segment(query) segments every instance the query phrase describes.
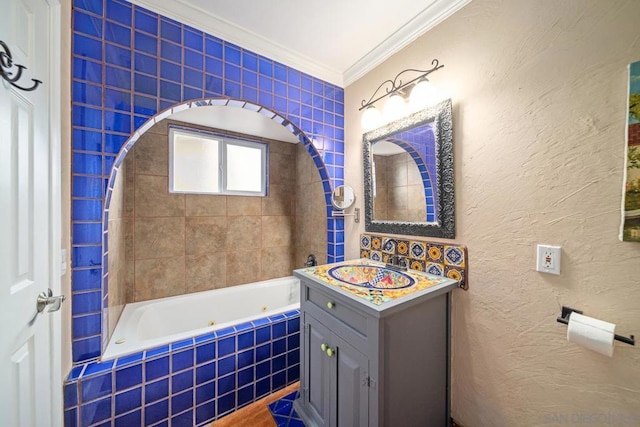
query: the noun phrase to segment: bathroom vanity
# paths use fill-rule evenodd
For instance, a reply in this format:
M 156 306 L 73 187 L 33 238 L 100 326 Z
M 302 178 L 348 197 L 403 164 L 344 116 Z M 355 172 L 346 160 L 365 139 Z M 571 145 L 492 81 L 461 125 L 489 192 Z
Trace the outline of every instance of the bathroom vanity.
M 295 270 L 294 275 L 301 279 L 301 364 L 300 397 L 295 403 L 295 408 L 308 427 L 319 426 L 355 427 L 360 426 L 450 426 L 450 294 L 458 285 L 458 281 L 411 270 L 404 272 L 386 268 L 383 264 L 364 259 Z

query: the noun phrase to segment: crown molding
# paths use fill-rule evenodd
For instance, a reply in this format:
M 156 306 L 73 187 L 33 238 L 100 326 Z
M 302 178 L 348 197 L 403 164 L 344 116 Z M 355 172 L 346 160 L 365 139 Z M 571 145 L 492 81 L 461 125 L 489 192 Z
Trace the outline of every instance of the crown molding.
M 170 2 L 163 0 L 127 0 L 132 3 L 156 12 L 162 15 L 198 29 L 229 42 L 338 86 L 345 87 L 359 79 L 378 65 L 431 29 L 470 2 L 472 0 L 435 0 L 415 17 L 344 71 L 335 69 L 283 46 L 198 7 L 192 5 L 182 0 L 174 0 Z
M 402 49 L 428 31 L 470 2 L 472 0 L 435 0 L 421 12 L 405 25 L 390 36 L 344 71 L 343 78 L 343 82 L 345 87 L 356 81 L 397 52 Z
M 275 61 L 279 62 L 343 88 L 343 75 L 341 71 L 329 67 L 284 46 L 276 43 L 198 7 L 189 4 L 181 0 L 174 0 L 170 2 L 163 0 L 127 0 L 132 3 L 148 9 L 162 15 L 198 29 L 217 37 Z

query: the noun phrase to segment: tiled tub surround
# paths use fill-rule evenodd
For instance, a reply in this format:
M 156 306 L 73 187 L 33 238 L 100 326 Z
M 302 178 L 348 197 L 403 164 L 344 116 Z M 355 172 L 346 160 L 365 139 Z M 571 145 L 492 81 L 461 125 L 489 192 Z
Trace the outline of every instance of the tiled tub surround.
M 201 426 L 299 380 L 299 366 L 300 320 L 299 309 L 214 332 L 105 362 L 94 362 L 74 367 L 64 385 L 65 426 L 111 426 L 120 427 L 143 426 Z
M 461 288 L 467 290 L 469 285 L 468 262 L 468 254 L 466 246 L 436 242 L 413 238 L 395 237 L 366 233 L 360 235 L 360 257 L 386 263 L 393 254 L 397 255 L 406 260 L 406 265 L 412 269 L 450 278 L 458 281 Z
M 164 117 L 171 112 L 168 108 L 198 106 L 188 102 L 204 98 L 218 100 L 235 108 L 244 108 L 265 113 L 296 135 L 319 171 L 326 203 L 330 200 L 331 189 L 344 182 L 344 101 L 342 89 L 175 21 L 166 18 L 122 0 L 75 0 L 73 8 L 72 63 L 72 222 L 72 316 L 73 362 L 77 364 L 97 359 L 108 337 L 108 299 L 108 248 L 102 246 L 104 210 L 109 208 L 110 187 L 116 183 L 109 179 L 116 157 L 127 143 L 133 143 L 142 132 L 136 132 L 152 124 L 149 120 L 159 113 Z M 344 248 L 343 219 L 327 217 L 327 262 L 343 260 Z
M 109 217 L 109 279 L 110 295 L 121 295 L 123 286 L 126 290 L 125 302 L 130 303 L 288 276 L 294 268 L 301 267 L 308 253 L 315 253 L 321 262 L 326 262 L 326 221 L 323 187 L 317 169 L 301 144 L 258 139 L 268 145 L 269 173 L 268 196 L 252 197 L 168 193 L 168 128 L 174 126 L 217 132 L 211 128 L 164 120 L 146 131 L 128 153 L 120 170 L 126 173 L 118 176 L 111 198 Z M 123 231 L 113 225 L 119 226 L 112 218 L 113 213 L 123 217 Z M 109 308 L 112 315 L 114 306 L 110 299 Z M 124 209 L 113 208 L 123 203 Z M 315 231 L 310 237 L 307 230 Z M 114 271 L 127 273 L 114 275 Z M 126 256 L 119 252 L 124 249 Z

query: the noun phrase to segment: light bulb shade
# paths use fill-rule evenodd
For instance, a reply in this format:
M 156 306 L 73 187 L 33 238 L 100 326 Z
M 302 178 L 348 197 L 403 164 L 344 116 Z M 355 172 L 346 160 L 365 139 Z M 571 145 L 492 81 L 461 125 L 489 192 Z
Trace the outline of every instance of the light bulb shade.
M 411 92 L 409 100 L 409 106 L 412 111 L 417 111 L 435 104 L 438 97 L 438 92 L 434 85 L 425 78 L 423 78 L 415 85 Z
M 407 111 L 407 106 L 405 100 L 398 94 L 396 93 L 389 96 L 384 105 L 383 114 L 384 118 L 387 123 L 398 119 L 406 115 Z
M 361 118 L 361 124 L 362 128 L 366 131 L 374 129 L 378 127 L 382 124 L 382 115 L 378 109 L 373 106 L 368 106 L 364 111 Z

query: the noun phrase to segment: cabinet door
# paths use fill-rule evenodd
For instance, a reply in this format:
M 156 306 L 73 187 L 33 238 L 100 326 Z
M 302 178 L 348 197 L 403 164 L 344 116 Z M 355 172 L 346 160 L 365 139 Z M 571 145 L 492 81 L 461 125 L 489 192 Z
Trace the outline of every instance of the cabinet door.
M 368 358 L 334 333 L 331 339 L 336 348 L 335 356 L 337 373 L 336 378 L 336 403 L 335 408 L 332 412 L 332 419 L 337 419 L 337 427 L 367 427 L 369 422 L 369 395 Z
M 331 410 L 331 384 L 335 382 L 335 369 L 332 358 L 327 356 L 323 348 L 329 348 L 331 333 L 326 327 L 311 317 L 307 316 L 307 326 L 305 329 L 305 357 L 307 358 L 305 366 L 306 385 L 307 391 L 305 405 L 316 422 L 321 426 L 329 426 L 334 425 L 327 418 Z

